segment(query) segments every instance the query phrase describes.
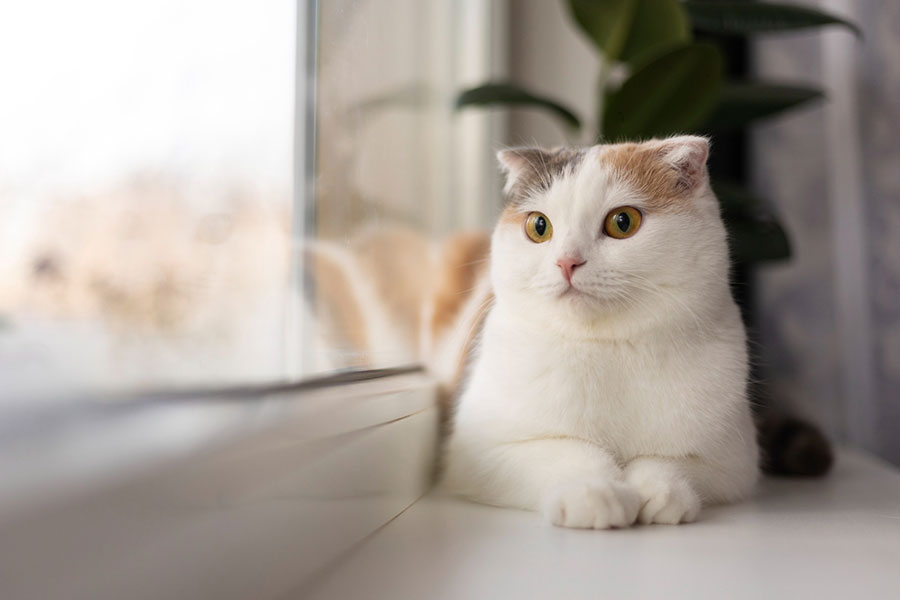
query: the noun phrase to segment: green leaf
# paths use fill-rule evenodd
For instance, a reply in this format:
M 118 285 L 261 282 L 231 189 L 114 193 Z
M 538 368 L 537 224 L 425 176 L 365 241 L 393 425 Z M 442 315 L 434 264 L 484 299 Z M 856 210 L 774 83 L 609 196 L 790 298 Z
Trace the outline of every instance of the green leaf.
M 734 262 L 746 264 L 785 260 L 791 257 L 791 251 L 787 236 L 781 225 L 776 222 L 760 222 L 755 220 L 738 217 L 726 217 L 725 222 L 728 232 L 731 257 Z
M 721 58 L 717 49 L 709 44 L 689 44 L 676 47 L 638 66 L 620 88 L 607 96 L 602 121 L 602 132 L 604 137 L 611 140 L 647 138 L 694 130 L 710 113 L 718 97 L 722 76 Z
M 676 0 L 569 0 L 570 11 L 576 23 L 609 61 L 632 62 L 653 51 L 668 45 L 691 41 L 691 36 L 686 16 L 680 3 Z
M 697 30 L 718 34 L 749 34 L 765 32 L 792 30 L 835 24 L 844 26 L 852 30 L 857 36 L 862 37 L 862 32 L 856 24 L 829 13 L 808 7 L 785 4 L 754 2 L 694 0 L 683 3 L 692 24 Z
M 512 106 L 531 106 L 545 109 L 550 111 L 560 118 L 569 126 L 577 130 L 581 127 L 581 122 L 575 113 L 558 102 L 549 98 L 532 93 L 514 84 L 508 83 L 487 83 L 463 92 L 457 97 L 456 107 L 501 105 Z
M 723 217 L 729 236 L 729 243 L 733 261 L 747 264 L 788 259 L 791 255 L 791 248 L 787 234 L 771 207 L 757 198 L 750 192 L 737 184 L 720 181 L 713 181 L 713 188 L 719 200 Z
M 799 105 L 825 96 L 821 90 L 813 88 L 783 85 L 761 82 L 726 82 L 721 89 L 718 102 L 703 126 L 704 131 L 716 132 L 732 130 L 739 128 L 754 120 L 771 116 Z

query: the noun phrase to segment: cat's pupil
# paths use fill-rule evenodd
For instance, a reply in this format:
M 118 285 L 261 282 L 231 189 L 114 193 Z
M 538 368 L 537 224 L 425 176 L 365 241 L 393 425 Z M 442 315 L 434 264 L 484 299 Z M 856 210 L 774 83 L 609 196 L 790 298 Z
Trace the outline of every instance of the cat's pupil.
M 542 217 L 537 217 L 535 220 L 534 227 L 535 231 L 539 236 L 543 236 L 546 230 L 546 220 Z
M 631 219 L 626 213 L 622 212 L 615 217 L 615 221 L 617 226 L 623 233 L 628 231 L 630 226 Z

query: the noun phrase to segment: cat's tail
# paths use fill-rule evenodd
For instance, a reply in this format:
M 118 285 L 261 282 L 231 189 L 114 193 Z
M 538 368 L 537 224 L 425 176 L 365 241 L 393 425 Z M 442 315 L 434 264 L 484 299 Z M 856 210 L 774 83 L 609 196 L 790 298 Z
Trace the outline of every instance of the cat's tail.
M 830 469 L 833 463 L 833 451 L 830 443 L 819 429 L 806 421 L 779 411 L 769 410 L 757 415 L 758 438 L 762 456 L 762 468 L 764 472 L 774 475 L 815 477 L 825 475 Z

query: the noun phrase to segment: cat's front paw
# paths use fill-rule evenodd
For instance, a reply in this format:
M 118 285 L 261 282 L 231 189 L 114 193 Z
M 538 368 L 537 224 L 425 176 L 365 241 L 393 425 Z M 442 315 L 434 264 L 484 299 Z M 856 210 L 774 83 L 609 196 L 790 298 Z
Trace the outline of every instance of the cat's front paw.
M 672 475 L 668 469 L 662 467 L 658 468 L 651 464 L 633 465 L 626 469 L 626 479 L 640 494 L 641 506 L 636 520 L 642 524 L 674 524 L 687 523 L 695 521 L 701 509 L 701 499 L 686 480 Z
M 633 524 L 640 508 L 640 497 L 637 491 L 625 483 L 598 479 L 558 486 L 549 493 L 543 505 L 543 514 L 554 525 L 573 528 L 603 529 L 627 527 Z

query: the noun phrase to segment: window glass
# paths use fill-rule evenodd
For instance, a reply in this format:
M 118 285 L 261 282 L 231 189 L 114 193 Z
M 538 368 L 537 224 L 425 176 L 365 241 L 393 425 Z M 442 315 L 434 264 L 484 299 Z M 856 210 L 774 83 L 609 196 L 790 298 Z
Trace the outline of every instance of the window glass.
M 490 7 L 479 1 L 359 0 L 269 0 L 159 0 L 151 2 L 37 0 L 0 7 L 0 72 L 5 83 L 0 108 L 0 400 L 102 394 L 288 381 L 342 370 L 411 365 L 422 361 L 428 308 L 445 235 L 457 229 L 476 227 L 491 220 L 496 180 L 490 155 L 493 121 L 486 114 L 456 114 L 452 101 L 459 89 L 490 77 Z
M 285 322 L 292 201 L 296 10 L 292 0 L 157 0 L 150 2 L 38 0 L 3 4 L 0 10 L 0 68 L 4 91 L 0 98 L 0 355 L 0 397 L 8 400 L 100 390 L 110 392 L 281 379 L 285 366 Z
M 429 323 L 434 294 L 441 284 L 445 239 L 453 232 L 485 226 L 495 214 L 497 183 L 490 149 L 496 126 L 485 113 L 459 114 L 453 102 L 463 83 L 479 83 L 489 77 L 492 58 L 488 40 L 492 15 L 489 3 L 451 0 L 332 0 L 320 3 L 317 110 L 318 125 L 315 217 L 304 256 L 308 298 L 315 311 L 316 334 L 308 347 L 315 348 L 315 369 L 381 367 L 422 362 L 431 340 Z

